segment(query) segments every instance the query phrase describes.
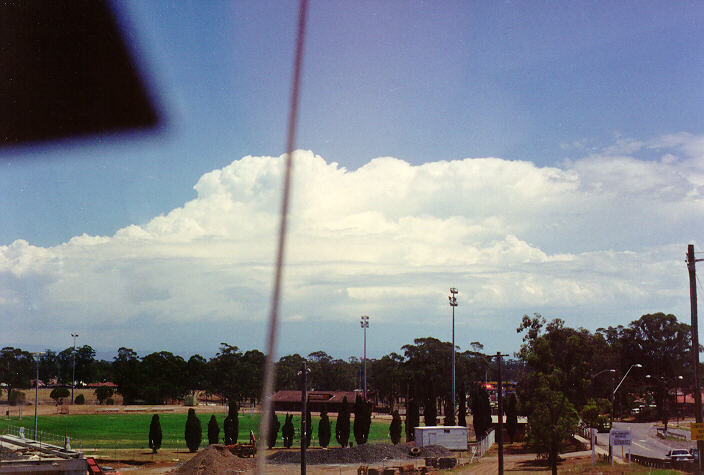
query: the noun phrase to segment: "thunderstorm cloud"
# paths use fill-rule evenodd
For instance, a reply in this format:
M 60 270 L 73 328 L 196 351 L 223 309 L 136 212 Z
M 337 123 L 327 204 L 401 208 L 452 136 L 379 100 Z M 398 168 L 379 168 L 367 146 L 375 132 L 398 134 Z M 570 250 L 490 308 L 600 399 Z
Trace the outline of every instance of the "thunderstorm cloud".
M 704 212 L 704 137 L 681 133 L 649 141 L 629 140 L 564 161 L 559 167 L 539 167 L 530 162 L 487 157 L 410 164 L 400 158 L 378 157 L 356 170 L 348 170 L 309 151 L 296 151 L 293 193 L 282 318 L 291 322 L 331 322 L 373 313 L 376 322 L 396 323 L 445 319 L 447 314 L 446 292 L 451 285 L 460 288 L 460 301 L 475 327 L 490 329 L 498 325 L 512 331 L 523 313 L 541 312 L 565 318 L 570 325 L 591 328 L 628 322 L 650 311 L 672 312 L 687 320 L 687 275 L 683 260 L 686 244 L 699 241 Z M 54 247 L 39 247 L 20 239 L 0 248 L 0 312 L 3 316 L 3 344 L 31 338 L 48 341 L 53 333 L 69 328 L 101 326 L 114 332 L 140 322 L 139 332 L 159 349 L 158 339 L 168 325 L 189 322 L 250 322 L 261 325 L 267 316 L 284 162 L 284 157 L 247 156 L 203 175 L 194 186 L 197 198 L 144 224 L 124 227 L 111 236 L 80 235 Z

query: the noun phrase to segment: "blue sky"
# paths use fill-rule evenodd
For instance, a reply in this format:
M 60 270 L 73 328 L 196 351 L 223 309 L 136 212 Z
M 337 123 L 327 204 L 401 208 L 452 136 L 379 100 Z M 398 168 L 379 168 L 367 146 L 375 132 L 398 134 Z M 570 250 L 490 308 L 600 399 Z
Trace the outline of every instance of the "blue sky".
M 703 5 L 698 2 L 324 2 L 310 1 L 297 148 L 314 152 L 305 158 L 301 177 L 326 175 L 337 186 L 298 208 L 303 215 L 329 202 L 349 212 L 349 222 L 301 220 L 300 243 L 317 242 L 319 229 L 337 229 L 341 247 L 356 253 L 333 266 L 294 254 L 296 265 L 322 271 L 315 283 L 293 272 L 287 339 L 280 344 L 283 353 L 322 349 L 342 358 L 357 352 L 357 343 L 341 337 L 319 345 L 321 334 L 357 332 L 357 313 L 372 313 L 357 301 L 369 297 L 369 307 L 390 317 L 371 322 L 388 343 L 369 350 L 381 356 L 422 335 L 448 339 L 445 287 L 470 288 L 466 313 L 475 315 L 460 346 L 479 339 L 491 350 L 516 351 L 521 338 L 513 332 L 524 312 L 564 317 L 573 326 L 624 324 L 649 311 L 674 312 L 687 321 L 686 303 L 677 292 L 685 272 L 666 265 L 679 262 L 688 242 L 702 241 L 692 220 L 671 210 L 689 209 L 694 219 L 702 213 L 699 178 L 701 170 L 704 117 Z M 116 298 L 111 304 L 128 310 L 116 311 L 97 300 L 70 298 L 58 291 L 68 275 L 37 272 L 31 279 L 14 267 L 48 254 L 76 275 L 73 288 L 86 281 L 85 266 L 70 260 L 86 253 L 68 249 L 88 243 L 66 244 L 75 236 L 104 237 L 117 247 L 115 233 L 134 225 L 166 240 L 197 222 L 199 239 L 226 239 L 198 204 L 222 195 L 237 196 L 243 183 L 255 182 L 236 204 L 252 208 L 233 223 L 227 252 L 249 246 L 270 223 L 248 234 L 269 196 L 260 187 L 277 185 L 271 159 L 283 153 L 296 19 L 296 2 L 142 2 L 117 2 L 114 6 L 166 120 L 160 131 L 84 139 L 0 150 L 0 248 L 6 256 L 4 300 L 11 328 L 0 344 L 67 347 L 73 329 L 84 325 L 94 347 L 110 353 L 123 344 L 144 352 L 166 348 L 179 354 L 214 352 L 222 339 L 244 348 L 262 347 L 269 279 L 263 249 L 255 270 L 246 268 L 255 282 L 231 283 L 232 300 L 215 305 L 215 294 L 169 325 L 174 333 L 159 330 L 175 307 L 158 307 L 186 286 L 186 282 L 155 282 L 153 253 L 179 268 L 183 258 L 204 259 L 192 251 L 146 250 L 132 262 L 135 277 L 97 278 L 111 272 L 92 272 L 96 295 L 110 286 L 130 287 L 132 278 L 166 297 L 143 307 Z M 462 243 L 481 256 L 519 252 L 522 268 L 503 268 L 498 257 L 483 270 L 483 284 L 475 288 L 478 274 L 426 253 L 408 236 L 430 235 L 454 220 L 468 227 L 468 234 L 433 244 L 462 253 Z M 657 271 L 636 281 L 619 271 L 599 284 L 603 269 L 593 265 L 610 254 L 625 267 L 634 265 L 631 255 L 659 256 Z M 373 257 L 382 243 L 360 245 L 386 225 L 399 227 L 388 238 L 408 245 L 408 255 Z M 500 304 L 485 295 L 513 295 L 508 283 L 513 277 L 524 283 L 530 297 Z M 441 301 L 399 309 L 392 300 L 425 293 Z M 96 269 L 114 270 L 116 265 L 90 243 Z M 345 193 L 366 194 L 365 183 L 377 193 L 366 208 Z M 395 193 L 427 197 L 413 206 L 407 200 L 386 208 Z M 528 209 L 503 195 L 530 188 Z M 316 288 L 343 293 L 355 303 L 314 295 Z M 577 209 L 556 209 L 550 200 L 563 203 L 573 199 Z M 261 158 L 256 164 L 230 165 L 248 155 Z M 621 285 L 623 294 L 605 296 L 605 281 L 611 289 Z M 473 180 L 496 184 L 495 189 L 465 185 Z M 106 315 L 102 326 L 90 326 L 96 314 Z M 50 336 L 64 332 L 67 342 L 55 344 Z M 273 198 L 265 213 L 274 217 L 278 206 Z M 663 283 L 661 272 L 683 275 Z M 182 335 L 197 330 L 195 339 L 184 344 Z M 219 272 L 200 261 L 205 276 Z M 379 268 L 394 267 L 395 282 Z M 248 308 L 247 317 L 226 307 Z M 495 156 L 495 162 L 462 161 Z M 133 332 L 134 322 L 142 322 L 146 330 Z M 598 200 L 623 198 L 615 206 Z M 223 249 L 207 246 L 210 258 Z M 64 322 L 59 312 L 78 314 Z M 18 240 L 27 241 L 29 248 L 11 245 Z M 372 161 L 378 157 L 393 157 L 399 161 Z M 408 266 L 419 265 L 418 272 L 405 273 Z M 570 257 L 575 267 L 559 267 Z M 499 328 L 490 324 L 505 317 Z M 29 321 L 31 331 L 19 330 Z

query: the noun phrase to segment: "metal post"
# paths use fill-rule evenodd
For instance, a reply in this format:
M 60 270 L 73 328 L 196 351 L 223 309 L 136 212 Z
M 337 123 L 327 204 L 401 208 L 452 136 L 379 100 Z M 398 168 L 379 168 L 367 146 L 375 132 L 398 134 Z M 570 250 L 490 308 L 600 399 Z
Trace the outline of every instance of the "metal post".
M 693 364 L 693 375 L 695 406 L 695 419 L 697 423 L 702 423 L 702 402 L 698 376 L 699 358 L 698 324 L 697 305 L 696 274 L 694 244 L 688 245 L 687 262 L 689 275 L 690 291 L 691 317 L 691 333 Z M 702 459 L 704 456 L 704 441 L 697 439 L 698 455 L 698 473 L 702 473 Z
M 501 371 L 502 365 L 502 356 L 500 352 L 497 352 L 498 376 L 498 440 L 499 454 L 498 452 L 499 475 L 503 475 L 504 471 L 503 448 L 503 396 Z
M 306 457 L 307 425 L 307 364 L 304 360 L 301 371 L 301 405 L 302 403 L 301 417 L 301 475 L 306 475 Z
M 365 402 L 367 397 L 367 378 L 366 343 L 366 330 L 369 326 L 369 316 L 363 315 L 365 316 L 361 316 L 360 325 L 363 330 L 364 351 L 363 356 L 364 377 L 363 386 L 364 396 Z
M 39 371 L 39 363 L 41 355 L 40 353 L 36 353 L 37 360 L 36 361 L 36 369 L 35 392 L 35 403 L 34 426 L 34 440 L 38 440 L 37 436 L 38 430 L 38 393 Z
M 80 335 L 77 333 L 70 333 L 73 338 L 73 371 L 72 378 L 71 401 L 71 405 L 73 405 L 74 401 L 75 376 L 75 371 L 76 349 L 76 338 Z
M 614 379 L 613 377 L 614 373 L 611 373 L 611 402 L 610 425 L 610 432 L 613 428 L 614 412 L 615 397 L 614 384 Z M 613 458 L 610 433 L 609 435 L 609 458 L 613 466 Z
M 455 308 L 457 305 L 457 300 L 455 296 L 458 292 L 456 288 L 450 288 L 449 302 L 452 309 L 452 365 L 451 386 L 452 414 L 454 420 L 456 405 L 455 374 L 455 352 Z

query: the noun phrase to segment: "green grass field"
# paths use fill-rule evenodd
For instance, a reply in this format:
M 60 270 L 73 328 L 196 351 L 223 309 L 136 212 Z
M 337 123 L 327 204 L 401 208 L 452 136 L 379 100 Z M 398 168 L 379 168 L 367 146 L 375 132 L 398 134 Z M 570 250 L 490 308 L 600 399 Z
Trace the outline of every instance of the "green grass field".
M 84 448 L 133 449 L 148 448 L 148 434 L 152 414 L 99 414 L 97 415 L 65 415 L 39 416 L 38 421 L 39 431 L 58 435 L 68 434 L 74 442 L 74 448 L 78 448 L 78 440 Z M 159 414 L 163 437 L 162 448 L 178 448 L 185 447 L 184 434 L 186 414 Z M 258 414 L 245 414 L 239 416 L 239 442 L 248 442 L 250 429 L 257 435 L 260 417 Z M 373 422 L 370 429 L 369 442 L 379 442 L 388 441 L 389 421 Z M 32 417 L 23 417 L 22 422 L 15 417 L 1 421 L 0 426 L 24 426 L 27 435 L 31 437 L 34 421 Z M 203 433 L 203 445 L 207 445 L 207 426 L 211 414 L 197 415 L 201 422 Z M 312 446 L 318 446 L 317 435 L 319 419 L 316 415 L 312 418 L 313 430 Z M 296 429 L 294 445 L 300 445 L 300 416 L 294 416 L 294 425 Z M 335 418 L 331 418 L 331 430 L 332 434 L 330 446 L 337 446 L 334 433 L 335 427 Z M 220 438 L 221 443 L 224 433 L 222 427 L 225 415 L 216 415 L 220 429 Z M 277 446 L 282 447 L 280 430 Z M 279 415 L 281 426 L 285 417 Z M 350 433 L 350 440 L 354 443 L 354 436 Z

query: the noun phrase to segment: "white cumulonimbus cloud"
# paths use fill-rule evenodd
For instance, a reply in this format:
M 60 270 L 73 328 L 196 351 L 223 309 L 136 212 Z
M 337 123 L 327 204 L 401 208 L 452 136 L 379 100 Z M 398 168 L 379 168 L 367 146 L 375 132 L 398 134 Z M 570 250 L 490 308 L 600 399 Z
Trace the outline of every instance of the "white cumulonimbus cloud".
M 510 315 L 513 329 L 518 315 L 548 309 L 575 318 L 568 323 L 590 327 L 626 323 L 649 311 L 685 311 L 687 274 L 682 261 L 687 242 L 696 242 L 704 213 L 704 137 L 678 133 L 649 142 L 630 141 L 626 156 L 616 147 L 553 167 L 539 167 L 530 162 L 481 157 L 412 165 L 398 158 L 380 157 L 353 172 L 308 151 L 296 151 L 292 210 L 285 276 L 284 320 L 335 320 L 368 313 L 385 322 L 446 318 L 446 289 L 451 285 L 461 288 L 461 303 L 474 314 L 473 324 L 490 328 L 501 316 Z M 58 246 L 42 248 L 21 240 L 0 247 L 0 309 L 6 329 L 50 332 L 65 325 L 105 325 L 112 329 L 136 320 L 163 323 L 182 321 L 265 320 L 278 222 L 283 157 L 246 157 L 203 175 L 195 186 L 197 198 L 142 226 L 130 225 L 109 236 L 78 236 Z

